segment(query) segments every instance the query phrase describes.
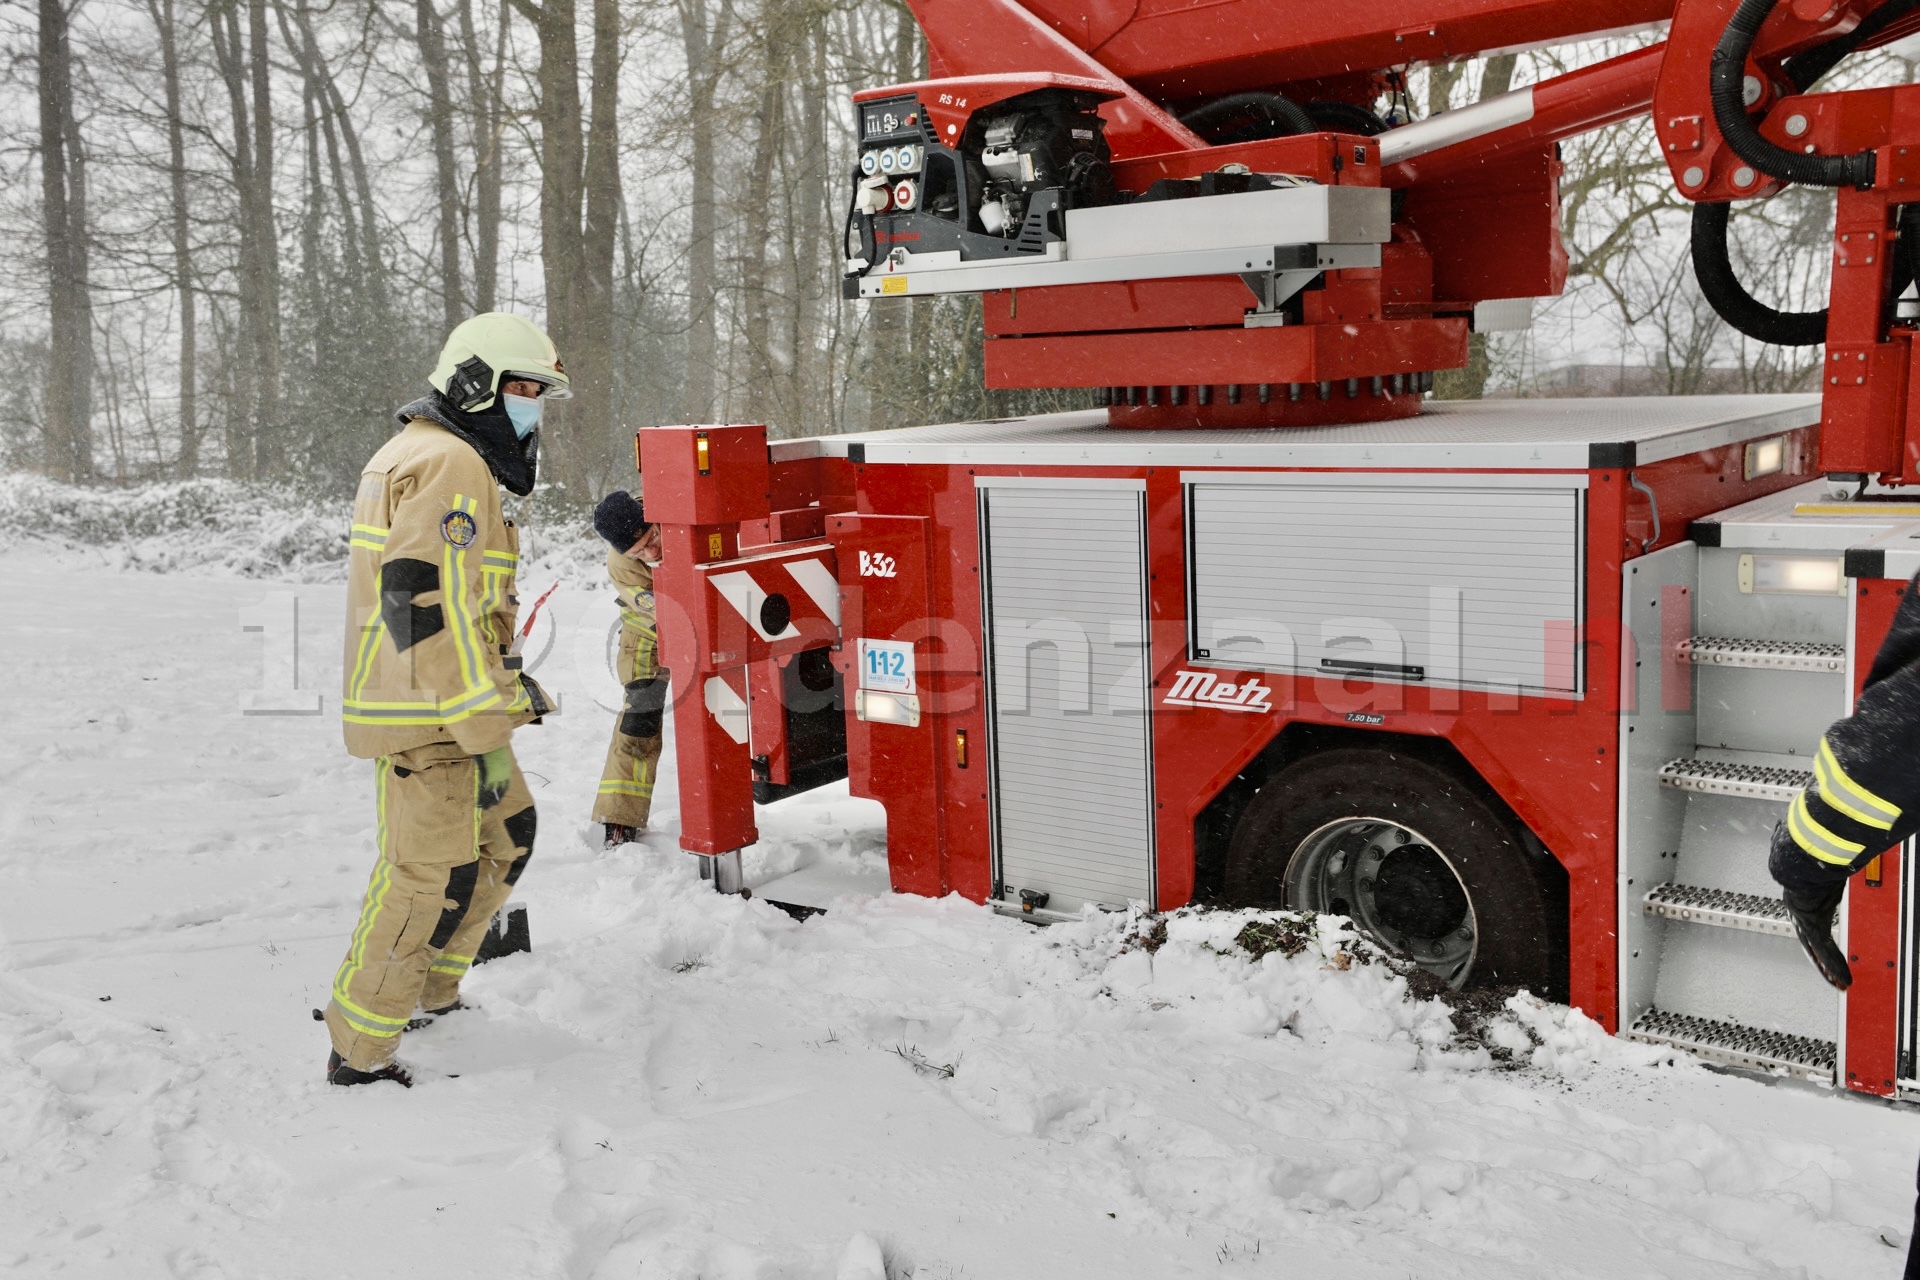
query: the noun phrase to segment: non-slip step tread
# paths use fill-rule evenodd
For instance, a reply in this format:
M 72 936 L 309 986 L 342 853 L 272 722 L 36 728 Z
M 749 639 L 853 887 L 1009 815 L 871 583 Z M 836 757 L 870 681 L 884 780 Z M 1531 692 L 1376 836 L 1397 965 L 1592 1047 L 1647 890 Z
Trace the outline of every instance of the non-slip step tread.
M 1777 898 L 1668 882 L 1655 888 L 1644 896 L 1643 903 L 1646 914 L 1696 923 L 1784 937 L 1795 937 L 1793 926 L 1782 901 Z
M 1835 1042 L 1777 1032 L 1650 1008 L 1625 1033 L 1626 1039 L 1681 1048 L 1707 1060 L 1741 1068 L 1770 1071 L 1779 1070 L 1814 1079 L 1832 1080 L 1838 1051 Z
M 1658 774 L 1660 785 L 1683 790 L 1772 801 L 1791 801 L 1811 780 L 1811 770 L 1797 768 L 1685 757 L 1671 761 L 1661 767 Z
M 1817 642 L 1751 639 L 1734 637 L 1694 636 L 1681 645 L 1688 659 L 1693 665 L 1824 672 L 1844 672 L 1846 663 L 1846 653 L 1844 645 Z

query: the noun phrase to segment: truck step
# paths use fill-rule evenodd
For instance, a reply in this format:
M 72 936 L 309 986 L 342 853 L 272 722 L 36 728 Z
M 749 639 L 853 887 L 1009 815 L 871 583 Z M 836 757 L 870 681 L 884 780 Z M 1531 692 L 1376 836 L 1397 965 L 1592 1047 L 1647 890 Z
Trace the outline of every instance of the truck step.
M 1820 672 L 1844 672 L 1846 663 L 1845 647 L 1839 644 L 1697 636 L 1682 643 L 1682 649 L 1692 665 Z
M 1781 901 L 1776 898 L 1674 883 L 1659 885 L 1644 896 L 1643 904 L 1646 914 L 1695 923 L 1785 937 L 1795 937 L 1794 928 Z
M 1747 1069 L 1766 1071 L 1783 1070 L 1792 1075 L 1829 1082 L 1835 1077 L 1836 1043 L 1654 1009 L 1647 1010 L 1624 1034 L 1626 1039 L 1681 1048 L 1711 1062 Z
M 1810 770 L 1776 766 L 1690 758 L 1672 760 L 1659 770 L 1659 785 L 1681 790 L 1781 802 L 1791 801 L 1811 780 Z

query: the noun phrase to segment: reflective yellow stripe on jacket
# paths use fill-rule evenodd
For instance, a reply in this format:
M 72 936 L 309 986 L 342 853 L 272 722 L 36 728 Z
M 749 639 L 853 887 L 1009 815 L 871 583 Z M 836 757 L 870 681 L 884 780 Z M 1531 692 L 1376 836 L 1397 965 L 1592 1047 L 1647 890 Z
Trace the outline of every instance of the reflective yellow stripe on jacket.
M 1811 816 L 1805 792 L 1794 798 L 1788 814 L 1788 830 L 1793 839 L 1803 850 L 1816 859 L 1833 865 L 1848 866 L 1866 849 L 1864 845 L 1840 838 Z
M 1901 810 L 1860 785 L 1849 776 L 1840 765 L 1827 740 L 1823 737 L 1815 761 L 1815 775 L 1822 799 L 1836 810 L 1860 824 L 1880 830 L 1889 830 L 1901 815 Z
M 481 648 L 484 641 L 466 590 L 466 571 L 470 550 L 447 542 L 442 552 L 441 587 L 443 613 L 453 637 L 466 689 L 447 698 L 380 700 L 367 698 L 367 687 L 380 646 L 387 633 L 384 618 L 377 618 L 366 629 L 343 705 L 343 719 L 352 724 L 429 725 L 453 723 L 501 705 L 505 700 L 490 676 Z M 486 585 L 478 617 L 491 621 L 492 610 L 509 585 L 518 558 L 508 552 L 483 552 L 483 575 Z M 475 501 L 465 495 L 455 495 L 455 509 L 471 515 L 478 509 Z M 379 533 L 383 543 L 388 531 L 355 524 L 355 545 L 361 545 L 362 529 Z M 526 702 L 526 696 L 522 690 L 513 702 Z
M 412 418 L 364 467 L 351 518 L 348 605 L 343 651 L 343 732 L 349 752 L 369 759 L 451 738 L 476 755 L 505 743 L 516 718 L 525 719 L 531 707 L 505 657 L 514 626 L 517 549 L 514 527 L 504 518 L 495 481 L 481 456 L 460 437 L 424 418 Z M 419 631 L 404 649 L 398 647 L 382 594 L 386 576 L 402 561 L 416 598 L 410 602 Z

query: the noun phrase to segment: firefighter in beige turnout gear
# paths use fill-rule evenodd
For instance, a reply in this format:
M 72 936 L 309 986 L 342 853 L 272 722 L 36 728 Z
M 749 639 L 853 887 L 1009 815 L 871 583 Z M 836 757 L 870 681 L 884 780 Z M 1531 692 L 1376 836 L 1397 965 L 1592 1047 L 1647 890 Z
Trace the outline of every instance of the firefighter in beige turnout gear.
M 646 522 L 643 506 L 624 490 L 603 498 L 594 513 L 595 529 L 609 542 L 608 573 L 620 602 L 622 624 L 616 666 L 624 691 L 623 708 L 610 743 L 592 817 L 603 825 L 607 849 L 633 840 L 646 828 L 662 745 L 662 729 L 668 674 L 658 666 L 658 640 L 651 575 L 661 556 L 660 526 Z
M 544 693 L 510 654 L 516 611 L 517 529 L 503 516 L 500 486 L 522 496 L 533 489 L 542 399 L 568 394 L 568 377 L 547 335 L 522 317 L 489 312 L 455 328 L 431 380 L 433 393 L 397 411 L 403 428 L 366 464 L 352 515 L 343 712 L 349 754 L 375 760 L 378 859 L 325 1015 L 332 1043 L 327 1076 L 335 1085 L 410 1079 L 393 1055 L 417 1008 L 436 1014 L 460 1008 L 459 988 L 482 937 L 528 863 L 535 835 L 535 808 L 509 744 L 512 730 L 550 709 Z

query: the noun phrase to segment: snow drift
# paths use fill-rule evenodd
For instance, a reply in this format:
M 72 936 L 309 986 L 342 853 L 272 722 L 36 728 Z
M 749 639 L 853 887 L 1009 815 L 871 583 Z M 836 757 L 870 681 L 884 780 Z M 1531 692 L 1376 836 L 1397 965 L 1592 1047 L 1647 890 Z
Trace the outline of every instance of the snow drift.
M 405 1040 L 419 1086 L 335 1090 L 321 1083 L 326 1038 L 312 1021 L 350 930 L 374 855 L 370 770 L 340 751 L 337 720 L 339 588 L 322 558 L 271 554 L 271 500 L 206 489 L 155 511 L 217 510 L 181 524 L 143 513 L 113 542 L 114 495 L 84 495 L 5 477 L 0 508 L 42 530 L 0 558 L 4 637 L 26 697 L 9 706 L 0 752 L 0 1275 L 328 1277 L 371 1265 L 401 1273 L 738 1280 L 931 1280 L 1250 1274 L 1374 1277 L 1894 1277 L 1905 1246 L 1920 1116 L 1821 1089 L 1711 1072 L 1686 1058 L 1613 1040 L 1579 1013 L 1520 995 L 1453 1009 L 1424 997 L 1339 921 L 1243 912 L 1117 913 L 1039 929 L 958 898 L 852 897 L 801 923 L 762 901 L 716 896 L 677 847 L 677 792 L 666 770 L 647 842 L 603 853 L 587 815 L 613 715 L 602 698 L 605 612 L 578 539 L 579 588 L 558 593 L 547 683 L 565 710 L 515 738 L 541 813 L 539 843 L 521 890 L 537 949 L 477 969 L 465 991 L 475 1007 Z M 759 810 L 750 884 L 811 864 L 869 870 L 884 862 L 884 814 L 837 786 Z M 262 638 L 241 625 L 264 595 L 298 592 L 303 687 L 323 691 L 329 715 L 244 716 L 237 695 L 260 678 Z M 187 555 L 195 530 L 214 529 L 236 559 Z

